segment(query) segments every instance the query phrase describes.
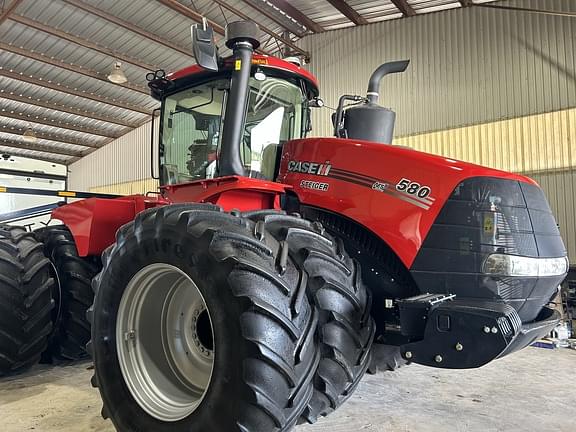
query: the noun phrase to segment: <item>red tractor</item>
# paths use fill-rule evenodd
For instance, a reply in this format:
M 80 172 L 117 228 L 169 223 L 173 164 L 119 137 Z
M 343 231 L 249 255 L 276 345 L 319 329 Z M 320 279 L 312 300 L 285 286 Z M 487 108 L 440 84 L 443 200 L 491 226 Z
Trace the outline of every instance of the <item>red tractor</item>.
M 380 79 L 387 74 L 405 71 L 408 61 L 383 64 L 371 76 L 367 96 L 343 96 L 333 119 L 336 137 L 308 138 L 311 108 L 321 105 L 316 78 L 299 66 L 279 59 L 253 54 L 258 45 L 256 25 L 240 21 L 227 26 L 227 42 L 233 56 L 218 58 L 210 27 L 194 27 L 194 50 L 198 64 L 167 76 L 161 70 L 149 75 L 149 86 L 161 105 L 158 173 L 161 187 L 159 196 L 133 196 L 114 199 L 91 198 L 58 208 L 52 215 L 66 226 L 48 227 L 39 234 L 59 276 L 64 307 L 63 318 L 76 324 L 62 335 L 60 349 L 74 358 L 89 337 L 89 324 L 79 316 L 93 298 L 87 287 L 101 253 L 103 269 L 93 281 L 94 301 L 87 314 L 92 336 L 87 348 L 96 363 L 93 381 L 104 401 L 103 416 L 111 418 L 118 431 L 272 432 L 289 430 L 300 421 L 312 422 L 336 409 L 352 394 L 365 372 L 391 369 L 407 361 L 440 368 L 476 368 L 524 347 L 548 333 L 558 321 L 558 313 L 547 307 L 567 271 L 566 251 L 545 196 L 535 182 L 525 177 L 391 145 L 395 113 L 378 105 Z

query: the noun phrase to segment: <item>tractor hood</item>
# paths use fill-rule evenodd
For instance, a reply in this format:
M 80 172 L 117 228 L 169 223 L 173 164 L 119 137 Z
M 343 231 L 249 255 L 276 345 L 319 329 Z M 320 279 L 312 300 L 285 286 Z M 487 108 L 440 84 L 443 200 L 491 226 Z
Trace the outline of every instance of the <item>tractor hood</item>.
M 514 188 L 501 188 L 492 189 L 482 186 L 475 191 L 474 199 L 488 195 L 487 200 L 494 199 L 494 205 L 510 201 L 521 202 L 515 197 L 506 196 L 514 191 L 520 191 L 520 183 L 541 193 L 537 183 L 526 177 L 444 157 L 429 154 L 402 147 L 358 140 L 331 138 L 312 138 L 288 142 L 284 145 L 279 177 L 279 181 L 292 185 L 301 203 L 342 215 L 360 224 L 384 240 L 395 251 L 406 266 L 410 268 L 430 230 L 443 208 L 458 186 L 470 179 L 485 179 L 489 182 L 516 184 Z

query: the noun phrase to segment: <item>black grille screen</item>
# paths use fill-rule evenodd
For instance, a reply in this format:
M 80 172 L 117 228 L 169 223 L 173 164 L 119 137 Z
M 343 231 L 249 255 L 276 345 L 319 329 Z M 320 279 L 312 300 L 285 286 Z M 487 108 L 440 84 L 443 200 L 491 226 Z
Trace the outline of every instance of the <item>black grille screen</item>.
M 480 177 L 466 180 L 458 185 L 438 216 L 413 264 L 411 271 L 422 292 L 453 294 L 463 297 L 500 299 L 514 307 L 524 322 L 534 320 L 542 307 L 549 301 L 563 277 L 531 278 L 492 277 L 482 274 L 482 266 L 487 256 L 493 252 L 532 257 L 559 257 L 567 255 L 553 215 L 541 189 L 534 185 L 510 180 Z

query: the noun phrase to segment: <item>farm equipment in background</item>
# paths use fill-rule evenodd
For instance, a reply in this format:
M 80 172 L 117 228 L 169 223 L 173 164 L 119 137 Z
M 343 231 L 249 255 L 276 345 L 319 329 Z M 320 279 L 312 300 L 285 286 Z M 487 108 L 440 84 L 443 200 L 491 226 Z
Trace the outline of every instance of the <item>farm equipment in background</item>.
M 353 393 L 365 372 L 389 369 L 407 361 L 443 368 L 476 368 L 526 346 L 555 327 L 559 315 L 547 306 L 567 271 L 566 252 L 549 205 L 537 183 L 525 177 L 391 145 L 395 114 L 377 105 L 380 81 L 386 74 L 403 72 L 409 62 L 387 63 L 372 75 L 366 97 L 345 95 L 334 118 L 336 138 L 305 138 L 311 128 L 309 111 L 320 103 L 316 78 L 296 64 L 252 53 L 259 45 L 256 26 L 245 21 L 228 24 L 226 42 L 233 55 L 219 59 L 210 27 L 193 28 L 194 51 L 198 64 L 167 76 L 162 70 L 148 75 L 152 95 L 161 101 L 160 138 L 153 173 L 158 172 L 161 186 L 159 197 L 132 196 L 113 199 L 90 198 L 57 208 L 52 216 L 65 224 L 41 235 L 63 235 L 52 243 L 76 248 L 75 263 L 102 254 L 103 269 L 94 280 L 95 299 L 87 314 L 92 333 L 88 349 L 95 362 L 94 384 L 104 400 L 103 414 L 121 431 L 286 431 L 301 421 L 313 422 L 341 406 Z M 75 312 L 86 306 L 90 297 L 83 286 L 82 297 Z

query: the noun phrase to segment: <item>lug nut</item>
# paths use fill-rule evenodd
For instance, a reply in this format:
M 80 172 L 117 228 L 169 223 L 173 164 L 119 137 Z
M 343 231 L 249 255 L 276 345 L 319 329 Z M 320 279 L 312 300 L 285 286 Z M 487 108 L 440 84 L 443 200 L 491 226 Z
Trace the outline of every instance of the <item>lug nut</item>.
M 405 358 L 408 359 L 412 358 L 413 354 L 412 356 L 412 352 L 408 351 L 405 354 Z
M 483 330 L 484 330 L 485 333 L 490 333 L 491 329 L 490 331 L 490 327 L 486 326 L 485 326 Z
M 441 363 L 443 360 L 442 356 L 440 355 L 436 355 L 435 360 L 437 363 Z
M 463 349 L 463 345 L 461 343 L 457 343 L 455 347 L 456 351 L 462 351 Z

